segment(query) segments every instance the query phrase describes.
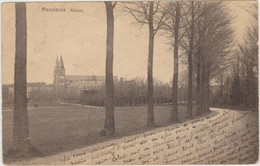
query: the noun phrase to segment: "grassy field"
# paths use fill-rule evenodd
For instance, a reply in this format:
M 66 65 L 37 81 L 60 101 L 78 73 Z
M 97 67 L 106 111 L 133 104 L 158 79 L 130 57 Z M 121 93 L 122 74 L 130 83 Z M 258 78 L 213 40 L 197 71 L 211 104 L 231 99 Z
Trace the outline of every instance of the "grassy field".
M 103 129 L 105 113 L 103 108 L 88 108 L 80 106 L 76 106 L 63 104 L 57 104 L 50 106 L 43 106 L 38 108 L 28 107 L 29 125 L 29 133 L 31 145 L 40 151 L 43 156 L 50 155 L 65 151 L 71 150 L 114 138 L 110 138 L 99 136 L 99 132 Z M 124 108 L 115 108 L 115 114 L 116 132 L 118 137 L 140 133 L 148 130 L 146 127 L 147 107 L 126 107 Z M 3 151 L 5 164 L 13 160 L 8 154 L 8 151 L 12 148 L 13 124 L 13 111 L 8 109 L 3 111 Z M 171 106 L 155 106 L 155 123 L 157 127 L 169 125 Z M 179 117 L 180 121 L 185 121 L 186 111 L 186 107 L 182 105 L 179 109 Z

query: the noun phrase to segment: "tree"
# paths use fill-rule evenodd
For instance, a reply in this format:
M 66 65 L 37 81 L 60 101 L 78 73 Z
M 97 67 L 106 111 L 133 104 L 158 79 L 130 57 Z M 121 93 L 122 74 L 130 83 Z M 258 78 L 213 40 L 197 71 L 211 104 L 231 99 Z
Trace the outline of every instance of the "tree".
M 14 90 L 14 122 L 13 141 L 14 151 L 20 154 L 25 155 L 29 153 L 29 135 L 28 126 L 27 103 L 27 96 L 26 73 L 26 67 L 27 45 L 27 36 L 26 13 L 26 4 L 22 2 L 20 3 L 15 3 L 16 19 L 16 32 L 15 63 L 15 67 Z
M 123 3 L 123 5 L 128 12 L 132 15 L 139 24 L 144 25 L 144 24 L 148 25 L 149 29 L 149 36 L 148 57 L 148 67 L 147 74 L 148 86 L 147 101 L 148 105 L 147 120 L 147 126 L 154 126 L 154 105 L 153 107 L 154 100 L 153 93 L 154 95 L 153 82 L 153 67 L 154 45 L 154 40 L 155 36 L 158 31 L 164 24 L 168 19 L 170 17 L 168 16 L 169 8 L 162 6 L 160 2 L 155 2 L 152 1 L 148 2 L 127 2 Z
M 172 42 L 174 54 L 173 58 L 174 58 L 173 76 L 172 87 L 172 107 L 171 118 L 170 120 L 171 122 L 178 121 L 178 84 L 179 64 L 179 42 L 182 38 L 184 34 L 185 33 L 180 31 L 185 28 L 180 26 L 181 22 L 181 8 L 183 7 L 183 3 L 181 2 L 170 2 L 169 4 L 171 8 L 170 9 L 170 13 L 169 11 L 170 18 L 165 24 L 163 28 L 165 31 L 167 35 L 166 37 L 170 39 Z
M 175 17 L 176 18 L 171 20 L 173 21 L 175 20 L 174 36 L 174 72 L 173 77 L 172 94 L 172 106 L 171 121 L 178 121 L 178 68 L 179 66 L 178 61 L 179 43 L 179 33 L 180 15 L 181 6 L 180 2 L 176 2 L 175 8 L 176 14 L 175 12 Z
M 230 26 L 231 22 L 231 19 L 228 14 L 227 11 L 222 2 L 197 2 L 197 6 L 196 11 L 197 16 L 195 20 L 195 30 L 194 53 L 194 61 L 196 65 L 195 67 L 197 71 L 196 76 L 197 80 L 196 81 L 196 93 L 197 101 L 196 99 L 197 107 L 197 114 L 209 111 L 210 85 L 210 80 L 215 77 L 222 74 L 230 65 L 232 53 L 232 41 L 233 31 Z
M 113 53 L 114 33 L 114 19 L 113 10 L 116 4 L 116 2 L 115 1 L 113 5 L 111 1 L 107 1 L 103 3 L 105 3 L 107 16 L 107 32 L 106 51 L 106 89 L 105 108 L 105 120 L 104 129 L 101 133 L 101 134 L 106 135 L 114 135 L 115 133 L 115 129 L 114 110 L 114 93 L 113 74 Z
M 206 112 L 209 111 L 209 102 L 210 96 L 209 98 L 210 88 L 210 80 L 218 75 L 222 74 L 231 64 L 230 61 L 230 57 L 232 57 L 233 51 L 231 48 L 233 47 L 233 30 L 231 27 L 231 18 L 228 13 L 222 2 L 217 2 L 207 5 L 207 8 L 213 8 L 213 12 L 207 14 L 207 18 L 206 16 L 205 19 L 208 23 L 207 29 L 205 35 L 207 41 L 203 49 L 206 56 L 204 56 L 205 62 L 204 68 L 201 69 L 205 71 L 205 77 L 203 78 L 205 83 L 205 89 L 203 94 L 202 92 L 203 98 L 201 99 L 205 101 L 205 106 L 202 111 Z M 211 49 L 205 49 L 209 47 Z
M 197 12 L 198 2 L 190 1 L 192 2 L 189 2 L 185 3 L 185 7 L 186 11 L 184 17 L 184 21 L 186 26 L 185 31 L 186 31 L 184 40 L 182 40 L 181 45 L 185 51 L 187 55 L 188 61 L 188 101 L 187 110 L 188 114 L 187 116 L 188 118 L 192 117 L 193 97 L 193 73 L 193 58 L 195 43 L 195 35 L 196 31 L 195 22 L 197 19 Z
M 189 52 L 188 53 L 188 71 L 188 107 L 187 109 L 188 113 L 188 117 L 192 117 L 192 112 L 193 100 L 192 95 L 193 97 L 193 91 L 192 87 L 193 87 L 192 81 L 193 71 L 193 65 L 192 60 L 194 44 L 194 40 L 195 28 L 194 24 L 195 16 L 195 6 L 193 1 L 192 0 L 190 9 L 191 11 L 190 29 Z
M 234 76 L 233 82 L 232 83 L 230 97 L 230 101 L 233 106 L 239 106 L 241 104 L 242 98 L 243 94 L 242 96 L 241 86 L 239 74 L 236 72 Z
M 244 98 L 244 104 L 248 107 L 252 108 L 252 107 L 256 108 L 258 103 L 258 78 L 257 80 L 258 72 L 258 22 L 257 5 L 253 5 L 251 10 L 247 12 L 250 14 L 251 24 L 247 26 L 246 31 L 243 42 L 239 44 L 239 49 L 240 53 L 239 60 L 241 65 L 240 70 L 243 82 Z

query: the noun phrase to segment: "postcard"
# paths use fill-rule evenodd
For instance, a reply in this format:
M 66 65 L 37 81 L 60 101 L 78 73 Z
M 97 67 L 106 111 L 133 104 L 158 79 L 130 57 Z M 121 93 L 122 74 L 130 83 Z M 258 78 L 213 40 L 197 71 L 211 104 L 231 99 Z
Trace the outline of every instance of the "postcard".
M 259 157 L 258 63 L 258 1 L 184 1 L 112 1 L 86 2 L 10 2 L 2 3 L 2 48 L 1 52 L 2 76 L 2 130 L 3 164 L 8 165 L 187 165 L 246 164 L 258 164 Z

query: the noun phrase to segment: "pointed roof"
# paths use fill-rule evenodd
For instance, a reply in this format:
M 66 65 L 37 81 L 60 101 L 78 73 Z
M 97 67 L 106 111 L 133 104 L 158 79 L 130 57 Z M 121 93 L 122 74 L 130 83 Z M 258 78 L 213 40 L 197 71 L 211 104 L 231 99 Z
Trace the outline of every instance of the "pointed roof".
M 58 55 L 56 61 L 55 69 L 58 69 L 59 67 Z
M 61 69 L 65 69 L 64 66 L 63 62 L 62 55 L 60 57 L 60 61 L 59 66 Z

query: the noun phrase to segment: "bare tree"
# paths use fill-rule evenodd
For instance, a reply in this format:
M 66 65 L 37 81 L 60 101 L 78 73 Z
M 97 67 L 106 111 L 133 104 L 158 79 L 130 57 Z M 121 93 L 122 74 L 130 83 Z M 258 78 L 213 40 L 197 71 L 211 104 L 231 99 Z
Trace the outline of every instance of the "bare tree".
M 163 29 L 165 30 L 166 34 L 165 36 L 170 39 L 173 46 L 174 56 L 173 55 L 174 62 L 173 73 L 172 92 L 172 109 L 170 122 L 178 121 L 178 85 L 179 65 L 179 42 L 182 38 L 185 33 L 184 28 L 181 24 L 182 15 L 181 14 L 181 10 L 183 7 L 183 2 L 171 2 L 169 3 L 170 9 L 170 13 L 169 11 L 170 19 L 164 24 Z
M 222 2 L 210 2 L 206 3 L 204 2 L 201 6 L 200 11 L 199 23 L 197 27 L 199 33 L 198 34 L 199 38 L 196 43 L 197 49 L 198 50 L 197 55 L 200 61 L 200 67 L 197 72 L 197 76 L 200 80 L 197 83 L 197 88 L 201 91 L 199 92 L 200 98 L 200 108 L 197 113 L 209 111 L 209 106 L 210 80 L 218 75 L 222 74 L 223 72 L 230 64 L 229 56 L 232 55 L 231 51 L 233 31 L 230 26 L 231 22 L 231 19 L 227 12 L 227 10 L 224 6 Z
M 190 12 L 191 16 L 190 25 L 190 37 L 189 44 L 188 61 L 189 70 L 188 79 L 188 107 L 187 109 L 188 113 L 188 117 L 192 117 L 192 112 L 193 100 L 192 95 L 193 97 L 193 86 L 192 82 L 193 70 L 193 65 L 192 60 L 194 44 L 195 25 L 195 7 L 194 3 L 196 3 L 192 1 L 191 4 L 190 9 L 188 9 L 192 12 Z
M 114 33 L 114 19 L 113 10 L 116 4 L 114 1 L 114 5 L 111 1 L 107 1 L 103 3 L 105 3 L 107 15 L 107 32 L 106 51 L 106 90 L 105 109 L 105 119 L 104 130 L 100 133 L 103 135 L 115 135 L 115 129 L 114 110 L 114 93 L 113 74 L 113 53 Z
M 193 78 L 196 78 L 196 87 L 195 91 L 197 107 L 196 112 L 198 114 L 205 112 L 209 110 L 209 106 L 210 80 L 211 79 L 222 72 L 230 65 L 227 56 L 231 54 L 232 36 L 233 32 L 230 27 L 231 19 L 227 13 L 227 9 L 224 6 L 222 2 L 186 2 L 185 10 L 187 11 L 183 20 L 187 24 L 186 28 L 186 32 L 184 38 L 181 42 L 182 47 L 188 56 L 188 113 L 190 117 L 192 114 L 192 108 L 193 102 L 192 98 L 193 94 Z M 196 73 L 192 73 L 195 68 Z
M 167 7 L 163 7 L 163 5 L 159 2 L 149 1 L 151 2 L 128 2 L 122 3 L 124 7 L 135 19 L 139 24 L 144 25 L 144 24 L 148 25 L 149 29 L 149 37 L 148 58 L 148 68 L 147 72 L 148 78 L 148 90 L 147 99 L 148 105 L 147 122 L 147 126 L 154 126 L 154 109 L 153 102 L 154 104 L 153 93 L 153 66 L 154 44 L 154 39 L 157 32 L 168 19 L 169 18 L 168 14 L 169 10 Z
M 26 4 L 21 2 L 22 3 L 15 3 L 16 19 L 16 32 L 15 63 L 15 67 L 14 90 L 14 122 L 13 141 L 14 151 L 20 154 L 25 155 L 29 153 L 29 135 L 28 126 L 27 103 L 27 96 L 26 73 L 26 67 L 27 45 L 27 36 L 26 13 Z
M 174 32 L 174 72 L 173 77 L 172 94 L 172 108 L 171 121 L 178 121 L 178 70 L 179 66 L 178 61 L 179 61 L 178 57 L 179 47 L 179 30 L 180 18 L 181 6 L 180 2 L 176 2 L 175 7 L 175 15 Z M 174 19 L 171 20 L 174 21 Z
M 257 95 L 258 89 L 258 78 L 257 80 L 258 72 L 258 23 L 257 4 L 253 5 L 251 9 L 251 10 L 247 12 L 250 14 L 251 23 L 247 26 L 246 31 L 243 42 L 242 41 L 239 45 L 239 61 L 241 65 L 239 69 L 240 72 L 242 77 L 243 82 L 244 96 L 245 96 L 244 100 L 244 104 L 248 107 L 257 107 L 258 99 L 258 93 Z
M 193 97 L 193 58 L 195 43 L 195 36 L 196 30 L 195 23 L 197 19 L 197 9 L 196 11 L 199 2 L 196 2 L 192 1 L 190 2 L 186 2 L 185 4 L 185 8 L 186 12 L 185 12 L 183 21 L 186 26 L 185 27 L 185 33 L 186 31 L 184 38 L 180 43 L 185 52 L 186 52 L 188 60 L 188 102 L 187 109 L 188 113 L 187 117 L 189 118 L 192 117 Z

